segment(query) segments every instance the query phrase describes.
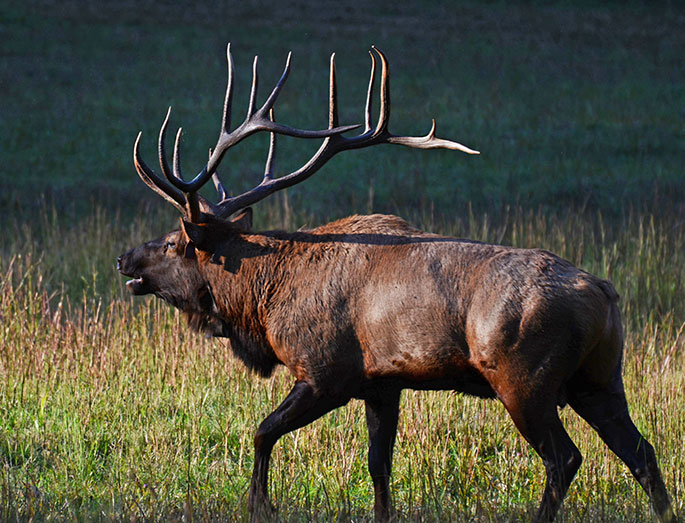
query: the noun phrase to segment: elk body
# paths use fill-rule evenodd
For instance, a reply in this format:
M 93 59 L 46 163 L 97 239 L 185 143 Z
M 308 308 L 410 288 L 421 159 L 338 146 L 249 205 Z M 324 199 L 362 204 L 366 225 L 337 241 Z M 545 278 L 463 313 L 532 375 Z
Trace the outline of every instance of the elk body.
M 389 480 L 401 389 L 448 389 L 501 401 L 521 433 L 543 460 L 548 478 L 536 519 L 552 521 L 583 458 L 559 420 L 557 407 L 568 404 L 585 419 L 628 467 L 650 498 L 657 515 L 664 521 L 676 520 L 652 448 L 636 428 L 629 415 L 621 375 L 623 341 L 617 294 L 610 283 L 589 274 L 547 251 L 510 248 L 425 233 L 390 215 L 353 216 L 310 230 L 253 232 L 249 206 L 272 192 L 306 179 L 338 151 L 392 142 L 419 148 L 441 147 L 476 153 L 465 146 L 435 137 L 435 126 L 426 137 L 395 136 L 388 131 L 389 81 L 386 58 L 375 50 L 382 63 L 380 117 L 374 128 L 370 114 L 376 59 L 373 53 L 364 131 L 356 137 L 342 137 L 355 126 L 338 127 L 334 65 L 331 59 L 329 129 L 305 132 L 275 123 L 272 108 L 289 70 L 289 65 L 265 104 L 256 110 L 256 60 L 248 116 L 234 131 L 229 131 L 232 91 L 232 59 L 228 50 L 229 78 L 221 135 L 206 167 L 191 182 L 184 181 L 179 168 L 179 130 L 171 170 L 163 147 L 168 115 L 159 137 L 161 178 L 143 163 L 136 142 L 133 159 L 143 181 L 184 213 L 181 228 L 127 252 L 117 260 L 120 272 L 133 278 L 126 285 L 134 295 L 155 294 L 184 312 L 192 328 L 229 340 L 233 353 L 255 372 L 268 377 L 277 365 L 286 366 L 296 383 L 281 405 L 262 422 L 255 436 L 255 463 L 248 501 L 255 515 L 268 506 L 267 477 L 271 449 L 282 435 L 301 427 L 356 398 L 365 401 L 369 438 L 369 468 L 375 491 L 375 514 L 378 521 L 390 518 Z M 226 149 L 253 133 L 268 130 L 272 138 L 264 180 L 251 191 L 229 198 L 215 171 Z M 323 139 L 323 145 L 306 165 L 294 172 L 277 178 L 272 174 L 276 134 Z M 222 199 L 215 205 L 197 194 L 197 190 L 212 177 Z

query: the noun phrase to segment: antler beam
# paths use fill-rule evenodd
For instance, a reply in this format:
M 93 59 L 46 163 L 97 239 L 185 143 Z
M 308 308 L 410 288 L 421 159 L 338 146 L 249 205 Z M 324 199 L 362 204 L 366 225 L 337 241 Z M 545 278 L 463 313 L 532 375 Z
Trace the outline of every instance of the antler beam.
M 216 214 L 222 217 L 226 217 L 243 208 L 259 201 L 272 193 L 299 183 L 312 175 L 335 154 L 345 150 L 361 148 L 384 143 L 398 144 L 421 149 L 443 148 L 461 151 L 470 154 L 480 154 L 479 152 L 453 141 L 437 138 L 435 134 L 436 127 L 434 119 L 428 135 L 417 137 L 393 135 L 388 129 L 390 114 L 390 106 L 389 69 L 387 59 L 381 51 L 373 47 L 381 62 L 381 87 L 379 116 L 377 125 L 372 130 L 371 107 L 376 66 L 376 56 L 370 51 L 372 63 L 365 110 L 365 131 L 356 137 L 345 137 L 338 133 L 333 134 L 325 139 L 318 151 L 298 170 L 280 177 L 266 176 L 260 184 L 253 189 L 241 195 L 224 199 L 217 204 Z M 330 59 L 329 102 L 329 131 L 338 128 L 338 108 L 335 66 L 335 53 Z M 272 142 L 276 136 L 272 134 Z
M 324 130 L 301 130 L 275 122 L 273 108 L 290 72 L 291 53 L 288 54 L 284 70 L 278 82 L 262 106 L 256 109 L 258 78 L 258 61 L 256 56 L 253 65 L 253 76 L 247 113 L 243 122 L 233 131 L 229 131 L 232 111 L 234 66 L 229 44 L 227 48 L 228 76 L 220 135 L 205 167 L 191 181 L 185 181 L 180 170 L 180 141 L 183 131 L 179 128 L 175 141 L 172 168 L 168 164 L 165 148 L 166 132 L 170 115 L 170 108 L 160 129 L 158 145 L 160 168 L 165 179 L 158 176 L 143 162 L 139 152 L 140 133 L 134 145 L 134 163 L 141 178 L 150 187 L 180 210 L 192 221 L 200 221 L 202 212 L 222 218 L 258 201 L 277 191 L 301 182 L 311 176 L 334 155 L 344 150 L 355 149 L 386 143 L 424 149 L 443 148 L 461 151 L 470 154 L 480 153 L 454 141 L 437 138 L 435 134 L 435 119 L 428 134 L 420 137 L 394 135 L 388 129 L 390 113 L 389 68 L 385 55 L 374 46 L 371 53 L 371 70 L 366 102 L 364 131 L 356 137 L 343 137 L 343 133 L 356 129 L 359 125 L 339 126 L 335 63 L 335 55 L 331 55 L 329 85 L 329 127 Z M 228 197 L 216 173 L 217 168 L 227 150 L 246 138 L 260 131 L 267 131 L 271 134 L 269 153 L 262 182 L 252 189 L 236 197 Z M 273 168 L 277 134 L 309 139 L 322 137 L 323 143 L 307 163 L 294 172 L 278 177 L 274 177 Z M 374 128 L 372 124 L 371 107 L 377 61 L 376 54 L 381 61 L 380 103 L 378 121 Z M 213 204 L 196 193 L 211 177 L 222 199 L 219 203 Z

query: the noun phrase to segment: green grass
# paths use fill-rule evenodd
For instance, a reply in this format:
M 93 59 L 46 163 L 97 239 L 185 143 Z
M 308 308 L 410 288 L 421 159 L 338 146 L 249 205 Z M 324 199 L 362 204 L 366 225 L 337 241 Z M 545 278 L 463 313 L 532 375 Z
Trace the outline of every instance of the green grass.
M 544 247 L 613 282 L 620 294 L 626 334 L 625 385 L 636 424 L 655 446 L 677 513 L 684 514 L 685 362 L 685 174 L 685 81 L 681 50 L 685 47 L 685 10 L 640 5 L 573 7 L 563 2 L 550 6 L 432 2 L 380 2 L 363 7 L 347 1 L 214 3 L 44 2 L 0 5 L 0 231 L 0 520 L 245 519 L 254 429 L 287 393 L 292 380 L 282 371 L 267 381 L 248 374 L 223 345 L 190 333 L 176 312 L 152 299 L 130 299 L 114 266 L 116 255 L 175 226 L 178 214 L 141 185 L 132 167 L 131 148 L 137 132 L 143 129 L 143 155 L 154 165 L 157 132 L 168 105 L 174 106 L 173 125 L 184 125 L 184 171 L 198 171 L 218 129 L 225 77 L 224 45 L 231 40 L 236 64 L 236 114 L 246 105 L 252 54 L 260 54 L 261 100 L 280 73 L 287 50 L 294 51 L 293 71 L 277 107 L 279 121 L 303 127 L 326 126 L 327 54 L 336 50 L 343 124 L 361 121 L 371 43 L 386 51 L 391 65 L 394 133 L 424 133 L 435 115 L 439 134 L 483 151 L 481 157 L 383 147 L 342 154 L 306 183 L 256 206 L 257 227 L 298 228 L 356 212 L 394 212 L 431 231 L 524 247 Z M 449 393 L 404 393 L 392 483 L 394 503 L 401 520 L 506 521 L 531 519 L 543 490 L 543 466 L 517 433 L 501 405 Z M 361 403 L 353 403 L 282 439 L 274 451 L 271 490 L 282 520 L 370 520 L 373 490 L 366 469 L 366 434 Z M 645 496 L 628 471 L 570 409 L 563 410 L 563 419 L 586 459 L 564 503 L 565 521 L 633 521 L 653 518 Z M 239 192 L 258 182 L 266 151 L 266 139 L 257 136 L 229 153 L 220 172 L 229 186 Z M 279 169 L 284 173 L 303 163 L 317 146 L 284 139 L 279 145 Z
M 266 381 L 249 374 L 221 344 L 190 333 L 177 312 L 153 299 L 134 300 L 124 295 L 114 271 L 96 267 L 91 274 L 78 257 L 37 260 L 28 245 L 25 256 L 3 261 L 0 300 L 3 329 L 0 335 L 0 450 L 4 516 L 79 519 L 179 518 L 191 512 L 200 519 L 245 518 L 247 488 L 252 466 L 252 434 L 262 418 L 284 398 L 293 380 L 282 370 Z M 622 305 L 626 326 L 626 387 L 635 423 L 655 445 L 677 511 L 685 510 L 682 448 L 685 420 L 682 404 L 683 368 L 685 253 L 683 228 L 651 218 L 627 218 L 611 240 L 597 217 L 574 214 L 560 220 L 515 210 L 506 224 L 491 225 L 476 217 L 469 223 L 436 224 L 424 218 L 420 226 L 489 241 L 511 240 L 520 245 L 543 245 L 600 275 L 611 277 L 623 294 Z M 531 517 L 543 489 L 542 463 L 517 433 L 500 403 L 447 393 L 404 392 L 392 486 L 399 517 L 409 520 L 525 520 Z M 370 518 L 373 494 L 366 469 L 366 435 L 361 404 L 355 402 L 284 438 L 275 449 L 270 488 L 284 520 Z M 569 520 L 635 521 L 651 517 L 647 499 L 627 470 L 573 412 L 565 408 L 562 417 L 586 459 L 566 501 L 564 513 Z M 131 235 L 130 228 L 121 218 L 98 222 L 78 234 L 56 228 L 48 213 L 46 226 L 57 243 L 99 241 Z M 62 263 L 99 282 L 84 286 L 80 300 L 69 297 L 66 289 L 55 289 L 52 274 Z

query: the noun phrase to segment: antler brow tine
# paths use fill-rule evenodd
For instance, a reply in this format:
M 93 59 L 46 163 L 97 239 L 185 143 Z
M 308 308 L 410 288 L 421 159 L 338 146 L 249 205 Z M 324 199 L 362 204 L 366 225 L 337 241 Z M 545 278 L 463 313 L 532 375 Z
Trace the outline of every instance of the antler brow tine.
M 185 212 L 185 198 L 183 194 L 165 180 L 157 176 L 145 163 L 140 154 L 139 145 L 142 134 L 142 130 L 138 134 L 134 144 L 133 155 L 134 165 L 139 176 L 144 183 L 155 192 L 161 196 L 183 213 Z

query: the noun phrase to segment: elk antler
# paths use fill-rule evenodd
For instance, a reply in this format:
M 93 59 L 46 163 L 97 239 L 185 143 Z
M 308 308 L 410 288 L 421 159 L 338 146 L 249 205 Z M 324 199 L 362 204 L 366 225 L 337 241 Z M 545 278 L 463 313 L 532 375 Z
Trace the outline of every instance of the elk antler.
M 366 103 L 364 132 L 354 137 L 343 137 L 342 133 L 355 129 L 360 125 L 339 126 L 334 54 L 330 60 L 329 123 L 328 129 L 315 131 L 296 129 L 275 122 L 273 107 L 290 71 L 291 54 L 288 55 L 284 72 L 265 103 L 259 109 L 255 109 L 258 79 L 256 56 L 253 65 L 253 77 L 247 114 L 245 120 L 234 131 L 229 131 L 230 125 L 233 90 L 233 62 L 229 44 L 227 48 L 228 78 L 220 135 L 205 167 L 190 181 L 185 181 L 180 171 L 180 141 L 182 130 L 178 130 L 174 147 L 173 168 L 169 168 L 164 145 L 170 109 L 161 127 L 158 144 L 160 167 L 165 179 L 158 176 L 144 163 L 139 153 L 140 133 L 134 145 L 134 163 L 140 177 L 146 184 L 176 207 L 192 221 L 197 222 L 202 212 L 224 218 L 243 208 L 255 203 L 275 192 L 303 181 L 313 174 L 334 155 L 341 151 L 385 143 L 398 144 L 416 148 L 447 148 L 473 154 L 480 153 L 453 141 L 441 139 L 435 136 L 435 120 L 428 135 L 422 137 L 396 136 L 389 132 L 388 125 L 390 114 L 388 60 L 381 51 L 373 47 L 381 62 L 381 85 L 379 119 L 376 127 L 372 129 L 371 106 L 376 65 L 376 56 L 370 51 L 372 62 Z M 236 197 L 228 197 L 215 171 L 227 150 L 249 136 L 260 131 L 269 131 L 271 136 L 268 157 L 262 182 L 252 189 Z M 296 171 L 276 178 L 273 174 L 273 164 L 275 156 L 276 134 L 305 138 L 324 138 L 323 143 L 310 160 Z M 196 193 L 211 177 L 222 199 L 214 205 Z

